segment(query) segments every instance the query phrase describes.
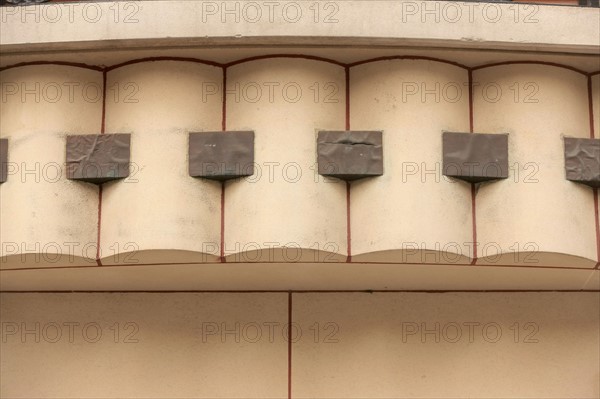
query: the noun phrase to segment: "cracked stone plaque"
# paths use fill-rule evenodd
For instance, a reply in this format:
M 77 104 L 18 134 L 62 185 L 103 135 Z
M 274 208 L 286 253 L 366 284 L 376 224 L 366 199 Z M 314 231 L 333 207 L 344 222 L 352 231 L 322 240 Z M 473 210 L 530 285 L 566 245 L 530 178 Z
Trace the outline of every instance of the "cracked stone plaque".
M 221 181 L 254 175 L 254 131 L 220 131 L 218 132 L 195 132 L 189 134 L 189 176 Z
M 8 169 L 7 165 L 8 161 L 8 139 L 0 139 L 0 184 L 7 181 Z
M 382 131 L 321 131 L 318 134 L 317 147 L 318 173 L 324 176 L 333 177 L 348 181 L 383 175 L 383 162 Z
M 564 137 L 564 143 L 565 165 L 566 175 L 566 179 L 575 182 L 587 185 L 593 188 L 600 188 L 600 139 L 594 139 L 576 138 Z
M 100 184 L 129 176 L 130 146 L 130 134 L 101 134 L 99 135 L 79 135 L 67 136 L 66 151 L 67 179 L 82 181 L 96 184 Z
M 443 148 L 443 175 L 455 178 L 471 183 L 477 183 L 508 178 L 508 134 L 463 133 L 444 132 L 442 136 Z

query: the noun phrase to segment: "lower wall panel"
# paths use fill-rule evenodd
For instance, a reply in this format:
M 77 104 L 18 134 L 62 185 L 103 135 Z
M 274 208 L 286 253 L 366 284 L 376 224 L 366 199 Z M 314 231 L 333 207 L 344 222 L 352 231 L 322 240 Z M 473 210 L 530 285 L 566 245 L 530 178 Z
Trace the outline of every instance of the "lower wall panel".
M 4 293 L 0 295 L 1 340 L 0 373 L 0 397 L 13 398 L 287 398 L 290 386 L 292 398 L 444 398 L 449 397 L 504 398 L 596 398 L 600 395 L 599 336 L 600 292 L 464 293 L 29 293 Z M 288 331 L 288 316 L 294 323 Z M 288 346 L 288 334 L 292 335 L 292 344 Z M 291 354 L 291 371 L 287 365 Z

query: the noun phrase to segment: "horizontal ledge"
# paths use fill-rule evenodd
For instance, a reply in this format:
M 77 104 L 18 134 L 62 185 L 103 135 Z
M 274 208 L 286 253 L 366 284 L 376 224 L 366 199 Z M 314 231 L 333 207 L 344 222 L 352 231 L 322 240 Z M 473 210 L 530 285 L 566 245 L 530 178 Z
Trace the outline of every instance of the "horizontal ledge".
M 98 259 L 55 253 L 16 253 L 6 256 L 0 257 L 0 271 L 36 269 L 64 269 L 100 266 L 139 267 L 143 266 L 192 264 L 197 265 L 209 265 L 218 263 L 241 264 L 331 264 L 337 263 L 407 265 L 440 265 L 452 267 L 468 266 L 576 269 L 593 270 L 598 263 L 596 260 L 574 255 L 551 252 L 536 252 L 526 251 L 494 254 L 476 259 L 473 263 L 473 258 L 456 252 L 425 249 L 406 249 L 386 250 L 355 254 L 350 259 L 343 253 L 297 247 L 271 247 L 234 252 L 226 250 L 222 260 L 217 244 L 206 247 L 209 252 L 171 249 L 139 250 L 116 253 Z
M 136 39 L 107 39 L 88 41 L 70 41 L 30 43 L 19 43 L 9 44 L 0 42 L 0 50 L 4 55 L 23 54 L 43 54 L 67 51 L 103 51 L 149 49 L 194 48 L 253 47 L 322 47 L 355 48 L 360 47 L 377 48 L 423 48 L 457 50 L 498 51 L 533 52 L 539 52 L 581 55 L 600 55 L 600 45 L 562 45 L 554 43 L 489 41 L 430 39 L 375 37 L 366 38 L 353 36 L 343 37 L 324 37 L 312 36 L 306 37 L 284 36 L 233 37 L 196 37 Z
M 533 4 L 495 3 L 395 0 L 348 0 L 341 2 L 261 2 L 245 3 L 233 1 L 211 2 L 199 0 L 157 0 L 128 3 L 108 1 L 77 3 L 47 3 L 29 7 L 1 7 L 2 23 L 0 27 L 0 49 L 3 53 L 75 50 L 120 50 L 133 47 L 157 48 L 167 46 L 229 46 L 254 45 L 353 46 L 430 46 L 458 48 L 542 51 L 598 54 L 600 50 L 599 9 L 594 7 L 561 7 Z M 358 34 L 356 26 L 364 27 Z
M 309 290 L 364 290 L 368 291 L 403 290 L 587 290 L 600 291 L 600 270 L 576 269 L 486 266 L 482 267 L 465 265 L 458 267 L 443 265 L 410 265 L 350 263 L 219 263 L 211 264 L 150 265 L 142 267 L 133 266 L 95 267 L 3 271 L 0 280 L 0 291 L 183 291 L 204 290 L 208 291 Z

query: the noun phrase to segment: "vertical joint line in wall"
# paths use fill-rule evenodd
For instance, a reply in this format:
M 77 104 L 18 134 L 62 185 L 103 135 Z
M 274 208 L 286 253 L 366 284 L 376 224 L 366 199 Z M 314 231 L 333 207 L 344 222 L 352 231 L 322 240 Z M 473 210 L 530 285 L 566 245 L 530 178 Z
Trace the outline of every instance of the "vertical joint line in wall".
M 101 242 L 101 227 L 102 205 L 102 201 L 103 189 L 101 183 L 98 187 L 98 206 L 97 229 L 97 243 L 96 258 L 96 262 L 98 266 L 103 266 L 100 258 L 101 254 L 100 244 Z M 101 123 L 100 134 L 105 134 L 106 104 L 107 80 L 107 71 L 105 68 L 102 72 L 102 78 L 103 82 L 102 91 L 102 100 L 101 119 Z
M 352 261 L 351 240 L 352 242 L 351 231 L 351 202 L 350 204 L 351 198 L 351 184 L 348 180 L 346 183 L 346 191 L 347 213 L 347 257 L 346 262 L 349 263 Z
M 469 128 L 471 133 L 473 133 L 474 129 L 473 116 L 473 82 L 472 71 L 470 68 L 468 71 L 468 95 L 469 117 Z
M 97 229 L 97 243 L 96 260 L 97 266 L 102 266 L 102 263 L 100 258 L 101 252 L 100 248 L 101 232 L 101 221 L 102 199 L 102 187 L 101 183 L 98 187 L 98 206 Z
M 220 262 L 225 263 L 225 249 L 224 251 L 225 241 L 224 237 L 225 231 L 225 187 L 226 182 L 224 180 L 221 184 L 221 201 L 220 224 Z M 226 118 L 227 112 L 226 114 L 227 108 L 226 109 L 227 101 L 226 95 L 227 73 L 227 68 L 225 65 L 222 69 L 222 120 L 221 127 L 223 132 L 225 132 L 227 128 Z
M 594 125 L 593 101 L 592 80 L 592 76 L 588 74 L 587 79 L 588 102 L 589 121 L 590 131 L 590 138 L 595 138 Z
M 594 207 L 595 221 L 596 239 L 597 253 L 597 257 L 598 261 L 595 267 L 596 269 L 600 269 L 600 217 L 598 209 L 599 201 L 599 190 L 594 187 L 593 192 Z
M 471 265 L 475 265 L 477 261 L 477 235 L 476 212 L 476 193 L 477 189 L 475 183 L 471 183 L 471 191 L 472 213 L 472 226 L 473 248 L 473 253 L 472 258 Z
M 346 66 L 345 69 L 345 89 L 346 93 L 345 104 L 345 128 L 346 130 L 350 130 L 350 70 L 348 66 Z
M 227 127 L 226 122 L 226 95 L 227 73 L 227 68 L 225 65 L 222 69 L 222 130 L 225 131 Z
M 598 209 L 599 195 L 599 191 L 596 187 L 592 191 L 594 206 L 594 218 L 596 238 L 597 256 L 597 263 L 595 266 L 596 269 L 600 269 L 600 217 Z M 592 76 L 590 73 L 587 77 L 588 104 L 589 122 L 590 138 L 595 138 L 594 123 L 593 95 L 592 84 Z
M 293 310 L 292 303 L 292 294 L 291 290 L 288 294 L 288 334 L 287 338 L 288 346 L 288 399 L 292 399 L 292 318 L 292 308 Z
M 477 236 L 476 213 L 476 193 L 477 189 L 475 183 L 471 183 L 471 192 L 472 214 L 472 227 L 473 247 L 473 251 L 471 265 L 475 265 L 477 261 Z M 470 68 L 468 71 L 468 96 L 469 118 L 469 129 L 470 133 L 474 133 L 473 110 L 473 80 L 472 71 Z
M 346 182 L 347 222 L 347 257 L 346 262 L 350 263 L 352 261 L 351 240 L 351 202 L 351 182 Z M 345 129 L 350 131 L 350 70 L 349 66 L 345 66 L 345 71 Z
M 225 231 L 225 214 L 224 210 L 225 202 L 225 180 L 221 184 L 221 203 L 220 226 L 220 262 L 225 264 L 225 253 L 224 249 L 225 243 L 224 237 Z
M 101 128 L 100 133 L 103 134 L 105 133 L 105 125 L 106 107 L 106 103 L 107 81 L 107 72 L 105 68 L 102 72 L 103 76 L 102 100 L 101 121 Z

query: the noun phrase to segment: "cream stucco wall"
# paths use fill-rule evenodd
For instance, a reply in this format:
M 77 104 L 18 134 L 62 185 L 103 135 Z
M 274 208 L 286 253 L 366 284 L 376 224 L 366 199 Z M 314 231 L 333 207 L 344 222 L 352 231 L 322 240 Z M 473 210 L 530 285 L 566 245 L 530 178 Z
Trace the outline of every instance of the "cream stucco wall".
M 95 185 L 82 184 L 67 180 L 65 164 L 65 141 L 68 134 L 93 134 L 99 132 L 102 118 L 102 72 L 77 68 L 52 65 L 48 66 L 31 66 L 5 71 L 0 74 L 0 82 L 2 89 L 2 101 L 0 109 L 0 137 L 9 139 L 8 181 L 0 186 L 0 205 L 1 268 L 21 267 L 26 264 L 35 264 L 41 266 L 95 266 L 97 225 L 98 189 Z
M 3 136 L 9 139 L 10 164 L 23 170 L 10 169 L 8 182 L 2 185 L 2 269 L 95 266 L 95 248 L 100 244 L 99 261 L 103 264 L 216 264 L 222 255 L 227 262 L 320 262 L 341 261 L 460 266 L 473 263 L 473 241 L 477 241 L 477 265 L 580 268 L 592 271 L 598 262 L 595 204 L 592 189 L 564 180 L 562 136 L 590 137 L 588 79 L 583 73 L 552 65 L 513 64 L 472 69 L 472 108 L 469 96 L 469 68 L 448 62 L 401 58 L 346 65 L 305 56 L 274 56 L 226 65 L 187 60 L 147 60 L 96 70 L 72 66 L 20 66 L 3 70 Z M 67 181 L 63 173 L 58 182 L 36 182 L 23 171 L 42 161 L 38 175 L 44 175 L 46 164 L 64 165 L 64 142 L 66 133 L 100 133 L 104 117 L 105 133 L 131 133 L 131 177 L 104 185 L 101 193 L 92 184 Z M 471 107 L 475 133 L 509 133 L 510 179 L 482 185 L 474 197 L 471 186 L 441 175 L 441 135 L 443 131 L 469 131 Z M 319 130 L 344 130 L 348 121 L 350 129 L 384 131 L 384 175 L 347 184 L 316 174 L 316 135 Z M 222 129 L 255 131 L 255 175 L 224 184 L 192 178 L 187 173 L 187 135 L 193 131 L 218 131 Z M 598 125 L 598 75 L 591 76 L 592 116 Z M 51 99 L 47 85 L 75 87 L 74 95 L 63 88 L 58 102 Z M 23 87 L 41 88 L 27 95 Z
M 316 139 L 318 130 L 345 130 L 345 81 L 344 68 L 338 65 L 313 60 L 274 58 L 246 62 L 227 68 L 227 130 L 255 130 L 255 174 L 251 177 L 226 184 L 225 196 L 225 255 L 232 261 L 310 261 L 315 262 L 345 259 L 347 253 L 346 230 L 346 190 L 344 182 L 327 180 L 318 174 L 316 159 Z
M 353 256 L 355 260 L 419 263 L 468 263 L 473 250 L 468 245 L 472 242 L 471 197 L 469 185 L 452 181 L 441 175 L 441 131 L 469 131 L 468 77 L 466 69 L 444 63 L 419 60 L 394 60 L 376 62 L 352 67 L 350 74 L 350 127 L 354 130 L 384 130 L 384 176 L 352 184 L 351 201 Z
M 105 397 L 182 398 L 287 398 L 289 386 L 293 398 L 475 397 L 480 398 L 597 398 L 600 393 L 599 344 L 600 293 L 293 293 L 290 298 L 287 293 L 109 293 L 81 294 L 3 294 L 0 298 L 1 333 L 0 396 L 15 398 L 48 397 L 80 398 Z M 291 330 L 291 346 L 287 341 Z
M 533 266 L 569 264 L 593 268 L 597 262 L 593 191 L 588 187 L 565 180 L 563 136 L 590 138 L 587 78 L 578 73 L 557 67 L 538 65 L 506 65 L 475 70 L 473 74 L 474 88 L 474 131 L 485 133 L 509 133 L 509 179 L 481 187 L 477 195 L 478 239 L 480 243 L 478 250 L 479 263 L 527 264 Z
M 219 183 L 189 177 L 187 160 L 189 132 L 221 130 L 221 92 L 222 70 L 218 67 L 186 62 L 161 61 L 126 66 L 107 72 L 106 133 L 131 133 L 131 156 L 130 177 L 122 181 L 110 183 L 103 187 L 102 205 L 101 246 L 104 263 L 209 262 L 218 258 L 220 246 L 220 215 L 221 188 Z M 161 249 L 150 254 L 146 251 Z

